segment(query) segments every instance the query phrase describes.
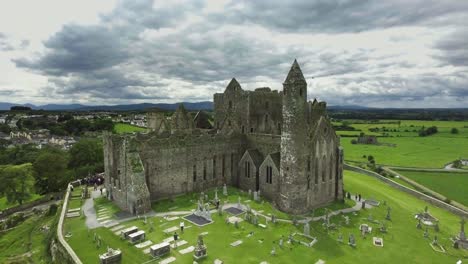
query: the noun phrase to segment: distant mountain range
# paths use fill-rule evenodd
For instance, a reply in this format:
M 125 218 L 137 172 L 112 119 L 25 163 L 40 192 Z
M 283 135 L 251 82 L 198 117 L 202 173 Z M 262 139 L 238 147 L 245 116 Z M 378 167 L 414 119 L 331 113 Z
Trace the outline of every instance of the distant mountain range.
M 110 111 L 123 111 L 140 110 L 144 110 L 154 108 L 165 110 L 175 110 L 180 103 L 158 103 L 154 104 L 150 103 L 133 104 L 123 105 L 98 105 L 92 106 L 77 104 L 48 104 L 44 105 L 22 104 L 15 104 L 4 102 L 0 102 L 0 110 L 9 110 L 13 106 L 25 106 L 30 107 L 35 110 L 45 110 L 52 111 L 56 110 L 73 111 L 91 111 L 95 110 Z M 182 102 L 187 110 L 209 110 L 213 109 L 213 102 L 207 101 L 201 102 Z
M 136 104 L 114 105 L 95 105 L 69 104 L 56 104 L 36 105 L 27 103 L 25 104 L 17 104 L 5 102 L 0 102 L 0 110 L 9 110 L 13 106 L 25 106 L 30 107 L 35 110 L 58 111 L 58 110 L 67 111 L 93 111 L 97 110 L 106 111 L 130 111 L 145 110 L 155 108 L 163 110 L 176 110 L 179 104 L 183 103 L 186 109 L 191 111 L 200 110 L 213 110 L 213 102 L 209 101 L 203 101 L 201 102 L 190 102 L 168 103 L 144 103 Z M 336 111 L 345 110 L 371 110 L 398 109 L 405 110 L 428 109 L 435 109 L 446 110 L 450 108 L 376 108 L 357 105 L 332 105 L 327 107 L 327 109 Z M 465 108 L 452 108 L 455 109 L 467 109 Z

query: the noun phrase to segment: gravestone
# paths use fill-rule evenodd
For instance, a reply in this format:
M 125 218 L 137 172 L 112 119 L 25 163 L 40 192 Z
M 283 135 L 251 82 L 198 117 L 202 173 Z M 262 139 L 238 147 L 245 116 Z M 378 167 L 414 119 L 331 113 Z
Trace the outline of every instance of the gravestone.
M 338 242 L 342 243 L 343 241 L 343 237 L 342 233 L 339 233 L 338 237 L 337 241 L 338 239 Z
M 282 235 L 279 241 L 279 243 L 278 243 L 280 248 L 283 248 L 283 242 L 284 244 L 283 237 Z
M 254 201 L 258 201 L 259 199 L 258 198 L 258 194 L 255 190 L 253 193 L 253 197 Z
M 422 229 L 421 219 L 419 218 L 418 220 L 417 229 Z
M 153 257 L 157 257 L 159 258 L 165 255 L 170 253 L 170 244 L 167 242 L 161 242 L 163 243 L 156 244 L 150 247 L 150 252 Z
M 387 208 L 386 220 L 391 220 L 391 214 L 390 216 L 391 211 L 391 207 L 390 206 L 388 207 Z
M 258 225 L 258 217 L 255 213 L 253 216 L 253 220 L 252 221 L 254 222 L 251 222 L 255 225 Z
M 276 250 L 274 246 L 273 245 L 272 251 L 271 249 L 270 255 L 275 256 L 276 254 Z
M 345 225 L 349 225 L 350 224 L 350 220 L 349 216 L 344 216 L 345 221 Z
M 141 230 L 138 231 L 133 233 L 132 233 L 128 235 L 128 238 L 131 243 L 135 243 L 145 239 L 145 231 Z
M 223 187 L 223 194 L 224 196 L 228 196 L 228 193 L 226 184 L 224 184 Z
M 310 234 L 310 227 L 309 222 L 306 222 L 304 225 L 304 229 L 303 231 L 304 235 L 309 236 Z
M 423 235 L 424 235 L 424 238 L 428 238 L 429 237 L 428 228 L 427 226 L 425 230 L 425 231 Z
M 241 200 L 240 196 L 238 196 L 238 200 L 237 205 L 238 209 L 241 209 Z
M 356 245 L 356 243 L 355 238 L 353 234 L 350 234 L 348 241 L 348 245 L 353 246 L 351 247 L 355 247 Z
M 432 245 L 438 245 L 438 239 L 437 235 L 435 235 L 433 241 L 432 240 Z
M 121 250 L 117 249 L 115 250 L 111 248 L 108 247 L 106 253 L 99 255 L 100 263 L 101 264 L 117 264 L 121 263 L 122 258 L 122 254 Z
M 251 189 L 249 189 L 248 192 L 248 196 L 251 197 L 252 193 Z
M 272 223 L 276 223 L 276 217 L 273 213 L 271 216 L 271 221 Z
M 194 250 L 194 259 L 198 260 L 206 257 L 207 255 L 207 248 L 203 241 L 203 236 L 201 235 L 198 236 L 197 244 Z

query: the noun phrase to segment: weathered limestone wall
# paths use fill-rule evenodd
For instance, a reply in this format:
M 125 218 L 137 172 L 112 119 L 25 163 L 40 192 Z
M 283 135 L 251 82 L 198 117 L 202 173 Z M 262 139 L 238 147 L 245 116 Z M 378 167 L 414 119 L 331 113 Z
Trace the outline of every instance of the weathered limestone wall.
M 201 191 L 208 188 L 216 186 L 220 186 L 225 183 L 231 185 L 237 185 L 237 165 L 243 152 L 243 141 L 240 135 L 230 137 L 222 135 L 188 135 L 188 136 L 176 138 L 154 138 L 140 141 L 140 152 L 146 173 L 146 179 L 149 190 L 151 196 L 151 200 L 155 200 L 192 191 Z
M 248 123 L 249 132 L 258 133 L 273 134 L 280 135 L 281 131 L 282 119 L 282 94 L 277 91 L 276 90 L 272 91 L 268 88 L 260 88 L 253 91 L 249 92 L 249 110 Z
M 256 149 L 263 154 L 264 158 L 265 157 L 269 154 L 277 152 L 281 151 L 280 150 L 281 136 L 279 135 L 252 133 L 254 134 L 247 134 L 246 137 L 246 147 L 249 149 Z
M 261 164 L 259 171 L 259 180 L 261 195 L 262 196 L 270 200 L 274 203 L 276 203 L 277 195 L 279 191 L 280 177 L 279 179 L 280 174 L 276 164 L 274 164 L 273 160 L 269 157 Z M 271 183 L 267 181 L 267 168 L 270 167 L 272 175 L 271 179 Z

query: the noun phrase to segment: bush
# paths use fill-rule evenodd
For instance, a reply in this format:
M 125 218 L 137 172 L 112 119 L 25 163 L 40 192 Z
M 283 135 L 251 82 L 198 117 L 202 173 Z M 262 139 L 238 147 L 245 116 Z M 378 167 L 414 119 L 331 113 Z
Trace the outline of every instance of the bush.
M 25 218 L 24 213 L 20 212 L 18 213 L 16 213 L 8 217 L 6 221 L 5 220 L 6 228 L 10 228 L 14 227 L 25 220 Z
M 423 136 L 429 136 L 434 134 L 438 132 L 438 130 L 436 126 L 433 126 L 426 129 L 422 128 L 421 129 L 419 132 L 419 136 L 425 137 Z
M 460 131 L 456 128 L 452 128 L 451 131 L 452 134 L 458 134 L 459 132 Z
M 56 215 L 57 209 L 58 211 L 58 206 L 55 204 L 51 204 L 49 207 L 48 213 L 47 214 L 48 216 L 52 216 Z
M 351 144 L 357 144 L 357 140 L 356 139 L 352 139 L 354 140 L 351 140 Z

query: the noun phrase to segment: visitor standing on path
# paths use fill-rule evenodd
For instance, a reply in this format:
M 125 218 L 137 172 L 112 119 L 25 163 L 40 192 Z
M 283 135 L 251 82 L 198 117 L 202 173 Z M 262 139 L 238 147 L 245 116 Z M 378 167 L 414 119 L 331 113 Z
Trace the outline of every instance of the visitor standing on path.
M 180 222 L 180 228 L 182 234 L 184 231 L 184 222 L 182 222 L 184 221 Z

